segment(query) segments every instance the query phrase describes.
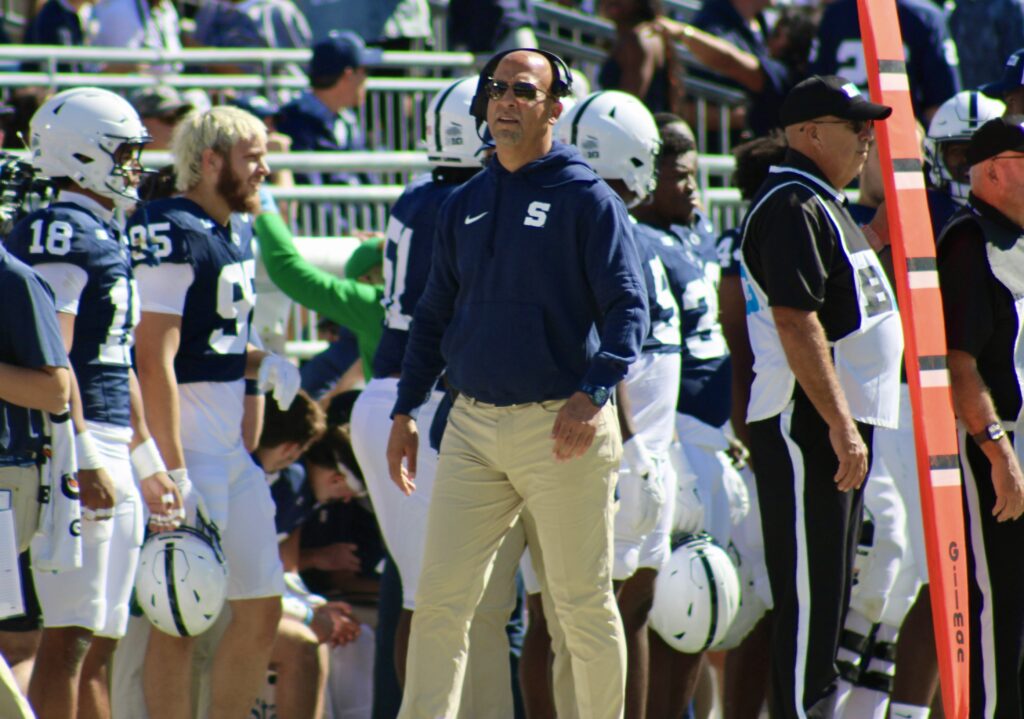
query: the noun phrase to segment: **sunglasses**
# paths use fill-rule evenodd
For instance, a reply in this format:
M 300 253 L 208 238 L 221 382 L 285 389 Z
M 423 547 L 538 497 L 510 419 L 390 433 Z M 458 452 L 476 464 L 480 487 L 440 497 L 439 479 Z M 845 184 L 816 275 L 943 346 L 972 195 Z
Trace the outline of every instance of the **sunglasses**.
M 854 134 L 860 134 L 866 129 L 873 128 L 874 120 L 869 120 L 857 119 L 855 120 L 818 120 L 810 121 L 814 124 L 828 124 L 845 125 L 851 129 Z
M 511 84 L 507 82 L 497 80 L 490 78 L 484 83 L 484 91 L 490 100 L 496 101 L 502 99 L 511 86 L 514 99 L 532 102 L 537 99 L 538 93 L 549 96 L 549 92 L 541 89 L 529 82 L 516 82 Z

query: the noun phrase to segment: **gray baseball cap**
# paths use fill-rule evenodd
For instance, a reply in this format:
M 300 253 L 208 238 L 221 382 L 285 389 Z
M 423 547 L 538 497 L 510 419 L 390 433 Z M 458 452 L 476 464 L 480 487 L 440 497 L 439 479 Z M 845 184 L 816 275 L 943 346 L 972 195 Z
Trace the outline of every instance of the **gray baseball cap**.
M 173 87 L 166 85 L 157 85 L 142 88 L 132 93 L 129 98 L 130 102 L 142 118 L 172 115 L 180 117 L 193 109 L 193 105 L 182 98 L 181 94 Z

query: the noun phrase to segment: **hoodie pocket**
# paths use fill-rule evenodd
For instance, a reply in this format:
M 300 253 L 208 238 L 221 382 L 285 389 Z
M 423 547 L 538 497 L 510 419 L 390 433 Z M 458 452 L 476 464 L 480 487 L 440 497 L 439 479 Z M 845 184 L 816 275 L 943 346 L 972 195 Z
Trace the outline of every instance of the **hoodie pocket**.
M 454 321 L 443 339 L 442 350 L 448 366 L 448 372 L 458 388 L 468 394 L 488 401 L 507 402 L 531 401 L 544 396 L 547 390 L 556 384 L 561 373 L 551 350 L 541 307 L 529 303 L 507 302 L 484 302 L 463 305 L 458 310 Z

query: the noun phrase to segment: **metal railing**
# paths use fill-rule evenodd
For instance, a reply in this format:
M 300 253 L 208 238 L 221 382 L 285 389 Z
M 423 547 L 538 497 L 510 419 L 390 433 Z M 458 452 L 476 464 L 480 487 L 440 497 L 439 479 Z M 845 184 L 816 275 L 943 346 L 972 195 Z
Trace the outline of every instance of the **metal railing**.
M 291 220 L 296 234 L 307 236 L 341 235 L 357 230 L 384 230 L 391 207 L 405 188 L 401 183 L 349 186 L 331 185 L 323 186 L 301 185 L 287 188 L 271 187 L 277 201 L 292 203 Z M 271 169 L 301 172 L 336 172 L 367 173 L 408 178 L 432 168 L 424 152 L 290 152 L 268 154 L 267 161 Z M 714 205 L 724 206 L 739 203 L 738 194 L 728 189 L 735 163 L 732 155 L 703 155 L 698 158 L 698 184 L 706 198 L 711 198 Z M 149 151 L 142 156 L 144 166 L 156 168 L 165 166 L 171 160 L 170 153 Z M 714 219 L 721 227 L 731 227 L 738 219 L 737 215 L 728 213 Z

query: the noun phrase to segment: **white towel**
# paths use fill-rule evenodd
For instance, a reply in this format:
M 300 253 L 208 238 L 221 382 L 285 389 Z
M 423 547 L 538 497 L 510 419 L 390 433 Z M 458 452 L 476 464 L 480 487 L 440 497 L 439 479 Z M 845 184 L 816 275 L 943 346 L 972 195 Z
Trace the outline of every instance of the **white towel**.
M 38 571 L 60 572 L 82 567 L 81 508 L 77 478 L 73 427 L 68 411 L 60 415 L 49 415 L 47 426 L 50 443 L 43 451 L 46 459 L 41 476 L 40 498 L 41 510 L 38 530 L 32 541 L 31 548 L 33 568 Z

